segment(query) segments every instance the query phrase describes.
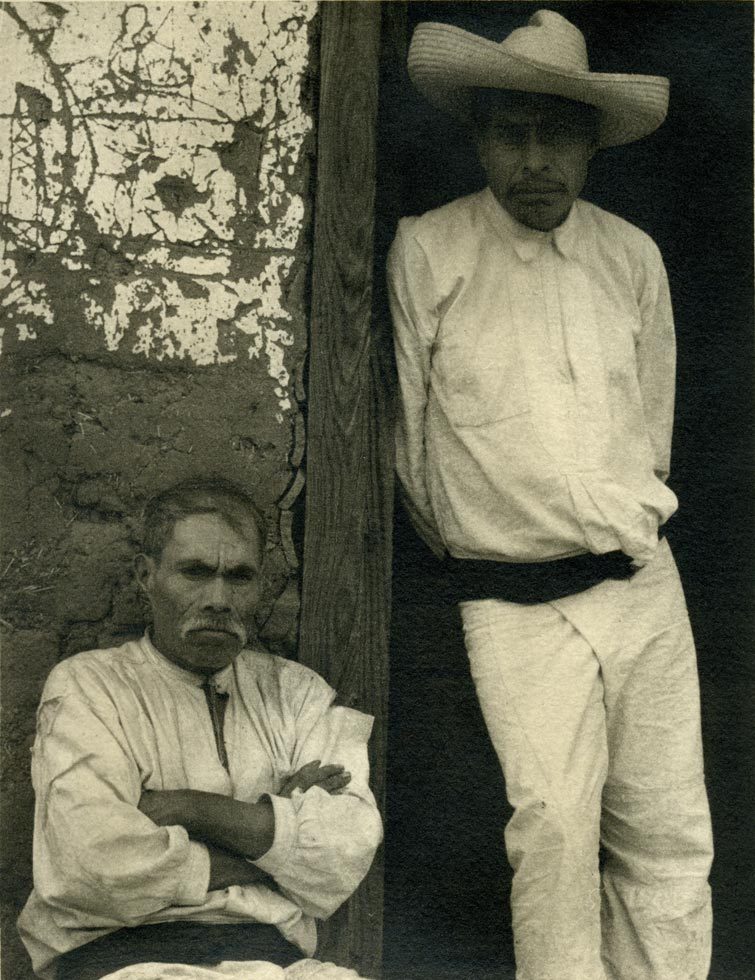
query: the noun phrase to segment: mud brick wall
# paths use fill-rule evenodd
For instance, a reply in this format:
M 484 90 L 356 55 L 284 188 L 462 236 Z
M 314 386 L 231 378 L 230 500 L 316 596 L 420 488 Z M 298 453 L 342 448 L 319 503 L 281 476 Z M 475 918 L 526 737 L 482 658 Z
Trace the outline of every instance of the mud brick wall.
M 300 578 L 294 536 L 303 480 L 303 366 L 306 349 L 316 77 L 317 5 L 309 2 L 43 3 L 4 3 L 0 9 L 0 324 L 2 331 L 0 418 L 3 529 L 0 586 L 3 592 L 2 637 L 3 978 L 22 980 L 32 974 L 12 923 L 30 888 L 32 809 L 29 763 L 36 705 L 46 676 L 57 660 L 93 646 L 112 645 L 143 631 L 145 614 L 131 578 L 140 506 L 151 493 L 183 477 L 213 472 L 249 487 L 268 520 L 265 584 L 257 623 L 261 638 L 273 651 L 295 657 Z

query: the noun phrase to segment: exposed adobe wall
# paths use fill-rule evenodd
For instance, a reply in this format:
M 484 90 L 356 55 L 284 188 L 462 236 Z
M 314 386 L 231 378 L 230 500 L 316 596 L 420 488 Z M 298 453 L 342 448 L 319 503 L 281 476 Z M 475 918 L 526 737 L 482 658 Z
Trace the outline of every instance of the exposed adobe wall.
M 302 368 L 306 348 L 317 4 L 304 2 L 66 3 L 5 3 L 0 11 L 0 54 L 7 69 L 0 78 L 0 221 L 5 242 L 0 253 L 1 397 L 3 544 L 0 584 L 4 591 L 3 629 L 3 976 L 18 980 L 31 975 L 11 924 L 30 887 L 32 795 L 28 767 L 36 702 L 49 669 L 61 658 L 91 646 L 110 645 L 143 629 L 144 615 L 130 575 L 139 508 L 148 494 L 184 476 L 213 471 L 250 487 L 269 520 L 265 585 L 258 626 L 263 639 L 275 652 L 294 653 L 298 612 L 298 571 L 291 530 L 304 446 Z

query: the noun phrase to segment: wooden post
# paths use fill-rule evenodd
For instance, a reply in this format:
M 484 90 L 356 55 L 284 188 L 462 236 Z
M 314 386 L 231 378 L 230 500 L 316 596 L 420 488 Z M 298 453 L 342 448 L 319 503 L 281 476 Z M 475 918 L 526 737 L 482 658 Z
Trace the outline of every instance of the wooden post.
M 387 420 L 389 396 L 380 376 L 384 359 L 371 333 L 376 132 L 379 67 L 381 5 L 373 2 L 322 3 L 321 65 L 308 399 L 307 479 L 299 660 L 321 673 L 338 690 L 341 702 L 376 716 L 370 751 L 373 789 L 381 807 L 384 800 L 393 486 L 392 433 Z M 353 968 L 366 977 L 379 977 L 382 951 L 382 859 L 380 854 L 368 878 L 351 901 L 320 929 L 319 956 Z

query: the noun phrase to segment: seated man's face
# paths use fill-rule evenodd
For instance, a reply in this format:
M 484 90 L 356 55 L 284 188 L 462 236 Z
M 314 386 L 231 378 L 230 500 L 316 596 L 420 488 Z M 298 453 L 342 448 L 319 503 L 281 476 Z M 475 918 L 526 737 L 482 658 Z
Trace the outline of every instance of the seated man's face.
M 597 146 L 597 118 L 591 107 L 554 96 L 524 93 L 486 93 L 488 101 L 478 127 L 477 145 L 480 161 L 486 173 L 490 187 L 499 202 L 517 221 L 530 228 L 546 231 L 558 226 L 565 220 L 574 201 L 581 191 L 587 175 L 588 164 Z
M 247 640 L 247 626 L 258 603 L 262 545 L 257 528 L 251 520 L 241 529 L 234 529 L 218 514 L 196 514 L 177 521 L 159 559 L 141 554 L 137 560 L 137 572 L 140 583 L 149 597 L 153 615 L 153 642 L 161 654 L 178 665 L 194 672 L 209 675 L 228 665 L 240 652 Z

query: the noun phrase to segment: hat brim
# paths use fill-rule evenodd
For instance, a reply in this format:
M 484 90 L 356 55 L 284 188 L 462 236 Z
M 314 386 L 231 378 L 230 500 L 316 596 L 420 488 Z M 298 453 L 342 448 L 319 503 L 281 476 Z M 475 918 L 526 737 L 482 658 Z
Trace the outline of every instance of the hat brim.
M 427 22 L 417 26 L 408 55 L 408 67 L 411 80 L 430 103 L 465 124 L 470 123 L 473 91 L 480 88 L 493 88 L 554 95 L 595 106 L 601 113 L 599 143 L 602 148 L 629 143 L 648 135 L 661 125 L 668 113 L 669 81 L 665 77 L 634 74 L 615 74 L 567 70 L 512 54 L 495 42 L 447 24 Z

